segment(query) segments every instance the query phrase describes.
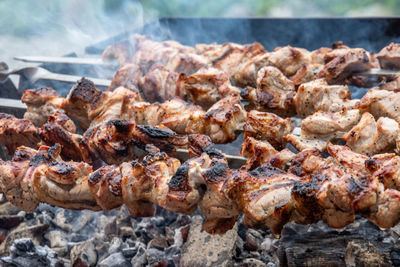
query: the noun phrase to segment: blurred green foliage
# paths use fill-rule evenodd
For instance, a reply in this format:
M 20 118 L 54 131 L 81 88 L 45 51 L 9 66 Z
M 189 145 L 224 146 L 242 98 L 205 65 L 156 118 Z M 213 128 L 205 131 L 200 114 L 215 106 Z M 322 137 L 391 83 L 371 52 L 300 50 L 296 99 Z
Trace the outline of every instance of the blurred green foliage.
M 68 27 L 69 22 L 79 26 L 88 26 L 94 21 L 101 21 L 104 16 L 109 17 L 106 23 L 131 23 L 130 18 L 136 16 L 138 11 L 144 18 L 155 17 L 204 17 L 227 16 L 261 16 L 280 15 L 279 10 L 283 11 L 283 16 L 297 16 L 301 17 L 308 16 L 344 16 L 358 14 L 369 16 L 398 16 L 400 12 L 400 0 L 394 0 L 285 0 L 281 1 L 277 0 L 214 0 L 210 1 L 200 0 L 81 0 L 0 0 L 0 34 L 9 34 L 17 36 L 27 36 L 35 34 L 45 34 L 49 31 L 61 31 Z M 68 16 L 71 12 L 74 18 L 70 20 Z M 363 13 L 368 7 L 373 7 L 367 11 Z M 137 10 L 142 6 L 144 10 Z M 291 12 L 284 12 L 290 9 Z

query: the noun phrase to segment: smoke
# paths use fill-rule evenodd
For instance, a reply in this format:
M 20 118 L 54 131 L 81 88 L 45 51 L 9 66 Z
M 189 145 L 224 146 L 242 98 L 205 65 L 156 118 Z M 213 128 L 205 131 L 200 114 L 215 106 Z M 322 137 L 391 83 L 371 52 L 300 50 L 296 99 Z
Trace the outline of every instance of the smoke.
M 0 49 L 1 61 L 5 61 L 11 67 L 18 67 L 22 64 L 12 60 L 12 56 L 27 55 L 61 56 L 74 51 L 79 55 L 84 53 L 84 48 L 87 46 L 123 32 L 142 27 L 146 23 L 156 20 L 156 16 L 150 12 L 144 12 L 141 4 L 137 1 L 88 0 L 84 1 L 76 0 L 55 0 L 51 1 L 43 0 L 32 1 L 26 0 L 17 1 L 9 0 L 2 0 L 0 4 Z

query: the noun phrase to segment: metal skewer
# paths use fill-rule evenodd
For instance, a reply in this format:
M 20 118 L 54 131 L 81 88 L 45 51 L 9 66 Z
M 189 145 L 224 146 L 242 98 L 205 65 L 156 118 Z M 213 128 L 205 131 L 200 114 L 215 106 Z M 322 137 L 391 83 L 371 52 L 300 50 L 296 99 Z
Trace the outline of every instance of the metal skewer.
M 23 62 L 42 63 L 50 63 L 71 64 L 93 65 L 97 65 L 112 66 L 117 65 L 117 63 L 115 62 L 106 62 L 104 61 L 100 58 L 90 58 L 68 57 L 58 57 L 38 56 L 18 56 L 13 58 L 16 60 L 23 61 Z
M 18 56 L 13 58 L 24 62 L 45 63 L 56 63 L 79 64 L 85 64 L 102 65 L 109 66 L 116 65 L 116 62 L 105 62 L 100 58 L 90 58 L 68 57 L 58 57 L 36 56 Z M 368 70 L 360 72 L 355 72 L 355 74 L 366 76 L 388 76 L 399 75 L 399 70 L 390 70 L 377 68 L 373 68 Z

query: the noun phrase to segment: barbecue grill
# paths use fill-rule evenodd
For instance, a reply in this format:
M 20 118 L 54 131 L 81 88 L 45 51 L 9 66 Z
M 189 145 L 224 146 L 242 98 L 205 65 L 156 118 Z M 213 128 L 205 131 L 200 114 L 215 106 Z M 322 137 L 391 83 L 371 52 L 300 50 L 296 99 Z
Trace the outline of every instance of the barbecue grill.
M 260 42 L 267 50 L 271 50 L 278 46 L 288 45 L 305 48 L 310 50 L 329 45 L 339 40 L 351 47 L 361 47 L 371 51 L 376 52 L 391 42 L 400 42 L 400 19 L 394 18 L 332 18 L 322 19 L 318 18 L 300 19 L 261 19 L 201 18 L 164 18 L 156 22 L 145 25 L 143 29 L 139 29 L 116 36 L 102 42 L 86 48 L 87 55 L 95 58 L 100 57 L 102 52 L 108 45 L 126 40 L 130 35 L 137 32 L 152 36 L 156 40 L 175 40 L 185 45 L 193 45 L 197 43 L 228 42 L 245 43 Z M 347 251 L 359 249 L 355 254 L 356 262 L 362 262 L 362 253 L 371 253 L 376 256 L 382 257 L 382 263 L 389 259 L 392 264 L 398 264 L 400 256 L 399 243 L 389 248 L 381 239 L 394 236 L 390 230 L 383 234 L 372 225 L 359 219 L 355 224 L 361 225 L 359 230 L 354 224 L 342 231 L 330 230 L 325 226 L 319 224 L 311 227 L 291 225 L 284 229 L 281 241 L 277 246 L 278 255 L 282 265 L 288 265 L 299 264 L 304 256 L 318 258 L 318 261 L 313 261 L 303 266 L 310 266 L 317 263 L 335 264 L 340 265 L 344 262 Z M 55 73 L 84 76 L 98 78 L 111 78 L 116 69 L 82 64 L 69 64 L 45 63 L 40 66 Z M 28 88 L 41 87 L 53 87 L 64 96 L 73 84 L 69 83 L 40 80 L 32 84 L 22 77 L 18 89 L 19 93 Z M 19 117 L 23 114 L 20 108 L 0 108 L 0 111 L 14 114 Z M 9 81 L 7 85 L 0 85 L 0 97 L 10 97 L 3 93 L 11 87 Z M 359 97 L 367 90 L 354 87 L 350 89 Z M 232 146 L 240 146 L 240 142 L 236 141 Z M 323 243 L 324 248 L 318 246 L 319 242 Z M 368 242 L 368 247 L 363 246 L 363 242 Z M 302 252 L 294 252 L 295 248 Z M 73 53 L 65 56 L 75 56 Z M 340 245 L 334 244 L 339 241 Z

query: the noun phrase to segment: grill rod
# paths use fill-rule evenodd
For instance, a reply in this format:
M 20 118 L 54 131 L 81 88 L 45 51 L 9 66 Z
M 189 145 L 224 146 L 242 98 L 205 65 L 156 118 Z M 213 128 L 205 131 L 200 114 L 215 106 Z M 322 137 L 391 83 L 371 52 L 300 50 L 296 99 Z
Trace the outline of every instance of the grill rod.
M 71 64 L 84 64 L 82 65 L 91 64 L 96 65 L 113 66 L 117 65 L 115 61 L 107 62 L 109 61 L 104 61 L 100 58 L 90 58 L 68 57 L 59 57 L 37 56 L 18 56 L 13 58 L 22 62 L 44 63 L 55 63 L 66 64 L 64 63 Z M 399 70 L 394 70 L 375 68 L 373 68 L 368 70 L 354 73 L 354 74 L 366 76 L 388 76 L 399 75 Z

